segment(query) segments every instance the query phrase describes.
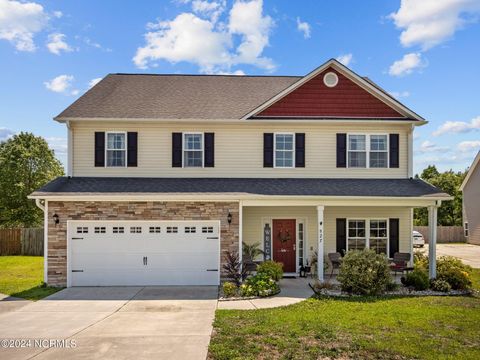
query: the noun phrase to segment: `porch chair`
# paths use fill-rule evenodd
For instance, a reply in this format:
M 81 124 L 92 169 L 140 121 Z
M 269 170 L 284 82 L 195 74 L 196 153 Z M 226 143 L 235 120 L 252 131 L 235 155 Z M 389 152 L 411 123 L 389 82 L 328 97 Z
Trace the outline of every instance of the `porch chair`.
M 408 266 L 408 263 L 411 259 L 411 255 L 410 253 L 406 253 L 396 252 L 394 254 L 392 262 L 390 266 L 391 270 L 394 271 L 395 276 L 398 272 L 402 273 L 405 271 L 409 271 L 413 270 L 413 268 Z
M 336 253 L 330 253 L 328 254 L 328 258 L 331 264 L 332 269 L 331 272 L 329 280 L 330 279 L 331 279 L 333 275 L 334 269 L 339 269 L 342 262 L 342 257 L 340 253 L 338 252 L 334 252 Z

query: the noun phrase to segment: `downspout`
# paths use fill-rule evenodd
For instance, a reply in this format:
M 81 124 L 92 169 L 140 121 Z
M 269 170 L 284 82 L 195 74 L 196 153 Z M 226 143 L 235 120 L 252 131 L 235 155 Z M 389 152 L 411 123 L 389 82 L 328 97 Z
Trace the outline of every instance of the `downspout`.
M 48 284 L 48 204 L 47 200 L 43 200 L 44 202 L 42 205 L 41 201 L 41 199 L 36 198 L 35 201 L 36 206 L 42 210 L 44 214 L 44 269 L 44 282 Z

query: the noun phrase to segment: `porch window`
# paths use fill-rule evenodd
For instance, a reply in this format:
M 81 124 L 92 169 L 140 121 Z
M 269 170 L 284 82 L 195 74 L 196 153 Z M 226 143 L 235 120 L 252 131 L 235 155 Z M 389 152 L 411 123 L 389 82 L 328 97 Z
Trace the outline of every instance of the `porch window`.
M 370 229 L 369 234 L 370 232 L 369 243 L 369 248 L 375 250 L 377 254 L 387 254 L 387 245 L 388 241 L 387 228 L 387 220 L 370 220 Z
M 387 139 L 387 135 L 370 135 L 370 158 L 369 160 L 370 168 L 388 168 L 388 160 Z
M 107 144 L 106 149 L 107 167 L 126 167 L 126 133 L 106 133 L 107 140 L 106 143 Z
M 361 250 L 366 248 L 366 220 L 348 220 L 348 233 L 347 250 Z
M 366 135 L 349 135 L 348 140 L 348 166 L 355 168 L 365 168 L 367 163 L 366 139 Z
M 204 158 L 203 153 L 204 149 L 203 142 L 203 133 L 184 133 L 183 150 L 183 167 L 203 167 L 203 160 Z
M 304 262 L 304 225 L 303 223 L 299 223 L 298 226 L 298 251 L 299 265 L 302 266 L 306 265 Z
M 284 168 L 292 168 L 294 165 L 294 134 L 275 134 L 275 139 L 274 144 L 275 150 L 274 155 L 275 153 L 275 167 Z

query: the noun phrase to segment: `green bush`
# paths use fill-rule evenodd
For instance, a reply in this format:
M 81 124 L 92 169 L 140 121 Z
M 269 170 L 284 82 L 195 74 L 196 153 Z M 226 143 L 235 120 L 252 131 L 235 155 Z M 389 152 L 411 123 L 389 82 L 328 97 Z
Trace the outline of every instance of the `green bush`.
M 244 283 L 240 287 L 240 294 L 243 296 L 258 296 L 263 297 L 272 295 L 278 293 L 279 287 L 276 281 L 266 274 L 257 274 L 246 279 Z
M 423 270 L 419 269 L 416 269 L 406 275 L 406 277 L 402 277 L 402 282 L 405 286 L 414 288 L 414 290 L 419 291 L 425 290 L 429 288 L 429 280 L 427 272 Z
M 429 262 L 428 256 L 420 252 L 415 252 L 414 255 L 414 268 L 417 269 L 421 270 L 426 271 L 428 272 Z
M 437 261 L 437 280 L 443 280 L 449 283 L 452 289 L 459 290 L 463 290 L 471 288 L 472 283 L 470 275 L 472 271 L 471 267 L 462 263 L 459 259 L 449 256 L 441 256 Z
M 435 291 L 445 292 L 445 293 L 450 291 L 451 290 L 451 286 L 450 285 L 447 281 L 439 279 L 433 279 L 430 284 L 430 288 Z
M 225 297 L 232 297 L 236 295 L 237 293 L 238 288 L 234 283 L 230 282 L 224 282 L 223 285 L 223 293 Z
M 340 282 L 342 290 L 350 293 L 364 295 L 376 295 L 384 293 L 389 285 L 392 281 L 389 264 L 388 260 L 385 255 L 381 255 L 372 250 L 365 249 L 361 251 L 348 251 L 343 259 L 337 279 Z
M 256 270 L 258 274 L 262 274 L 266 275 L 272 279 L 276 281 L 279 281 L 283 276 L 283 264 L 275 261 L 268 260 L 258 265 Z

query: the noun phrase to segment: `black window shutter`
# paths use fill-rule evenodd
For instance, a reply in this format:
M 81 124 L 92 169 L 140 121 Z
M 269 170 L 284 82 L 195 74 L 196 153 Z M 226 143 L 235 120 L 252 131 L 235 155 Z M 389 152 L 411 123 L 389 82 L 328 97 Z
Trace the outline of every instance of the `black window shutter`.
M 390 134 L 389 136 L 390 164 L 390 168 L 399 168 L 399 134 Z
M 104 167 L 105 165 L 105 132 L 95 132 L 94 159 L 95 167 Z
M 137 167 L 138 142 L 138 133 L 136 132 L 128 132 L 127 135 L 127 147 L 128 145 L 127 154 L 127 166 L 130 167 Z
M 172 133 L 172 167 L 182 167 L 182 133 Z
M 337 149 L 336 154 L 336 158 L 337 168 L 346 168 L 347 158 L 347 135 L 344 133 L 337 133 L 337 143 L 336 145 Z
M 346 234 L 346 219 L 344 218 L 337 218 L 336 221 L 336 251 L 342 254 L 343 256 L 346 251 L 346 243 L 347 239 Z
M 397 218 L 390 218 L 389 221 L 389 258 L 393 258 L 394 253 L 399 252 L 399 219 Z
M 273 133 L 264 133 L 264 167 L 273 167 L 273 141 L 274 141 L 273 137 Z
M 305 134 L 303 133 L 296 133 L 295 136 L 295 167 L 305 167 Z
M 214 133 L 205 133 L 204 136 L 205 147 L 204 158 L 204 166 L 207 167 L 214 167 Z

